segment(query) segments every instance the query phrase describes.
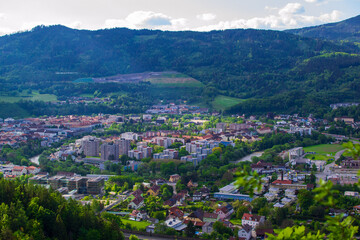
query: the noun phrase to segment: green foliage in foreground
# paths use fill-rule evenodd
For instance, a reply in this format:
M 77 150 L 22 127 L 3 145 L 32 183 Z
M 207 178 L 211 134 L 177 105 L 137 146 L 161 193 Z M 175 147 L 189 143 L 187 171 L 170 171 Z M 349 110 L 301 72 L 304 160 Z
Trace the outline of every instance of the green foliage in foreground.
M 97 215 L 89 204 L 84 206 L 74 200 L 65 200 L 59 192 L 48 190 L 42 187 L 19 183 L 14 181 L 0 180 L 0 224 L 1 228 L 0 235 L 0 239 L 7 239 L 12 240 L 19 239 L 32 239 L 41 240 L 56 239 L 60 240 L 71 239 L 86 239 L 107 240 L 109 239 L 120 240 L 125 238 L 119 228 L 119 226 L 115 221 L 107 220 Z
M 285 240 L 296 239 L 301 240 L 310 239 L 317 240 L 324 239 L 325 235 L 329 239 L 333 240 L 344 239 L 355 239 L 355 235 L 358 231 L 359 226 L 353 226 L 355 219 L 350 216 L 344 218 L 344 215 L 339 215 L 335 217 L 327 217 L 325 224 L 326 234 L 319 231 L 315 232 L 315 234 L 311 232 L 307 232 L 305 226 L 296 226 L 275 230 L 276 235 L 268 234 L 269 239 L 280 239 Z M 336 196 L 338 195 L 339 191 L 334 189 L 331 181 L 326 182 L 321 179 L 318 187 L 313 190 L 314 200 L 320 205 L 324 207 L 335 207 L 337 202 Z M 238 185 L 252 194 L 257 189 L 261 188 L 261 177 L 255 172 L 250 172 L 243 170 L 239 175 L 237 182 Z M 357 160 L 359 153 L 360 145 L 351 143 L 343 144 L 353 156 Z M 311 195 L 311 193 L 302 191 L 299 195 L 300 204 L 304 207 L 306 202 L 304 198 L 303 194 L 307 193 Z

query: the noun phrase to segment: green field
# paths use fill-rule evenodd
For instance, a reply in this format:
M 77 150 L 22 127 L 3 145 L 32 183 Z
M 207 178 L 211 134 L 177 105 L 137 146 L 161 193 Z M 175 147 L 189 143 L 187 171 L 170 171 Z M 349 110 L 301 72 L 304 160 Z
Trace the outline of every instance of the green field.
M 139 222 L 131 220 L 125 219 L 122 218 L 121 221 L 125 224 L 129 224 L 133 227 L 137 228 L 139 231 L 143 231 L 145 230 L 147 226 L 151 225 L 151 223 L 142 221 Z
M 12 103 L 17 102 L 21 100 L 43 101 L 48 102 L 53 101 L 57 101 L 57 97 L 55 95 L 51 94 L 40 94 L 39 92 L 35 91 L 31 92 L 33 93 L 28 93 L 22 92 L 15 96 L 8 96 L 4 94 L 2 95 L 0 95 L 0 101 Z
M 330 159 L 334 159 L 336 152 L 340 151 L 344 149 L 341 145 L 337 144 L 320 144 L 322 145 L 318 145 L 306 147 L 304 149 L 305 153 L 310 152 L 314 152 L 317 154 L 306 154 L 305 158 L 313 160 L 320 160 L 327 161 Z
M 224 110 L 229 108 L 243 101 L 242 99 L 236 98 L 220 95 L 216 97 L 212 103 L 213 108 L 219 110 Z
M 339 151 L 344 149 L 345 148 L 338 144 L 319 144 L 321 145 L 317 145 L 306 147 L 304 147 L 304 151 L 307 152 L 315 152 L 318 154 L 328 154 L 335 153 Z
M 328 156 L 325 154 L 306 154 L 305 158 L 312 160 L 320 160 L 327 161 L 328 159 L 332 159 L 335 157 L 333 156 Z
M 241 219 L 231 219 L 230 222 L 235 225 L 240 225 L 241 227 L 242 223 Z

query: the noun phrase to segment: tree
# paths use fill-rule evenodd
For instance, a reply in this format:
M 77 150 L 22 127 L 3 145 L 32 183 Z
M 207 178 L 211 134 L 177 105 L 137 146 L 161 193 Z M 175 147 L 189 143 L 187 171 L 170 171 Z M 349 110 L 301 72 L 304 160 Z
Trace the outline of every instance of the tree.
M 131 234 L 133 235 L 130 235 L 129 240 L 139 240 L 139 238 L 135 235 Z
M 244 213 L 249 213 L 249 211 L 248 207 L 247 207 L 243 205 L 239 206 L 236 212 L 236 217 L 237 219 L 241 219 Z
M 173 193 L 169 191 L 168 188 L 164 188 L 163 193 L 162 191 L 162 196 L 164 200 L 167 200 L 171 198 L 173 194 L 171 194 Z
M 186 230 L 185 228 L 185 233 L 187 237 L 193 237 L 195 234 L 196 230 L 194 225 L 192 221 L 191 220 L 188 224 Z
M 273 172 L 271 178 L 271 180 L 272 182 L 278 179 L 278 176 L 276 172 Z
M 256 213 L 262 208 L 267 205 L 267 201 L 266 198 L 262 197 L 261 197 L 254 199 L 251 203 L 252 207 L 253 205 L 252 212 Z
M 305 210 L 309 209 L 312 204 L 313 206 L 313 196 L 312 192 L 304 189 L 303 189 L 301 190 L 300 190 L 297 196 L 298 196 L 298 204 L 299 204 L 301 209 L 304 210 Z
M 179 192 L 182 190 L 185 190 L 186 188 L 187 187 L 183 184 L 182 183 L 180 179 L 176 184 L 176 191 Z
M 227 234 L 230 236 L 234 235 L 233 234 L 232 230 L 231 229 L 231 228 L 225 226 L 224 223 L 217 221 L 213 224 L 213 230 L 222 235 Z

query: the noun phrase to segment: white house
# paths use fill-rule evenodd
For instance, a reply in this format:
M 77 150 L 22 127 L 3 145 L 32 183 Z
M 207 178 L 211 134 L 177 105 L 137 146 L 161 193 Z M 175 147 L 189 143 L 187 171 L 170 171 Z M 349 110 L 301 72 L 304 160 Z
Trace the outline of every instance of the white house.
M 30 174 L 34 174 L 34 175 L 40 172 L 40 168 L 39 168 L 32 166 L 28 166 L 30 167 L 26 167 L 26 169 L 29 175 Z
M 260 216 L 247 213 L 244 213 L 242 217 L 242 225 L 249 225 L 253 228 L 254 228 L 265 221 L 265 217 L 264 216 Z
M 217 209 L 216 211 L 216 215 L 217 213 L 220 219 L 224 219 L 230 216 L 234 211 L 234 210 L 231 206 L 227 205 Z
M 241 240 L 242 239 L 250 240 L 252 236 L 252 227 L 250 225 L 244 224 L 246 225 L 243 225 L 241 229 L 238 232 L 238 236 Z
M 16 176 L 19 176 L 27 174 L 27 172 L 26 167 L 22 166 L 14 166 L 12 170 L 12 174 Z
M 131 209 L 137 209 L 141 208 L 144 204 L 144 200 L 143 197 L 139 196 L 135 198 L 128 204 L 128 208 Z

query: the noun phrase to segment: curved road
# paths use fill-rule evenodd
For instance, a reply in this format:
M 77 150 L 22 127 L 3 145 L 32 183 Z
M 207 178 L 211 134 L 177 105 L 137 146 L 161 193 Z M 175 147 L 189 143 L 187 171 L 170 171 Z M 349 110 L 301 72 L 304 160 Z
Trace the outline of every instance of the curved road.
M 335 161 L 339 159 L 341 156 L 346 150 L 346 149 L 340 151 L 335 154 L 334 161 L 331 163 L 327 165 L 325 165 L 324 171 L 316 174 L 316 176 L 318 179 L 321 178 L 326 180 L 326 177 L 332 174 L 332 172 L 331 168 L 334 167 L 335 163 Z
M 247 161 L 251 161 L 249 162 L 253 161 L 250 159 L 254 156 L 259 157 L 265 152 L 263 151 L 259 152 L 255 152 L 244 157 L 234 162 L 237 163 Z

